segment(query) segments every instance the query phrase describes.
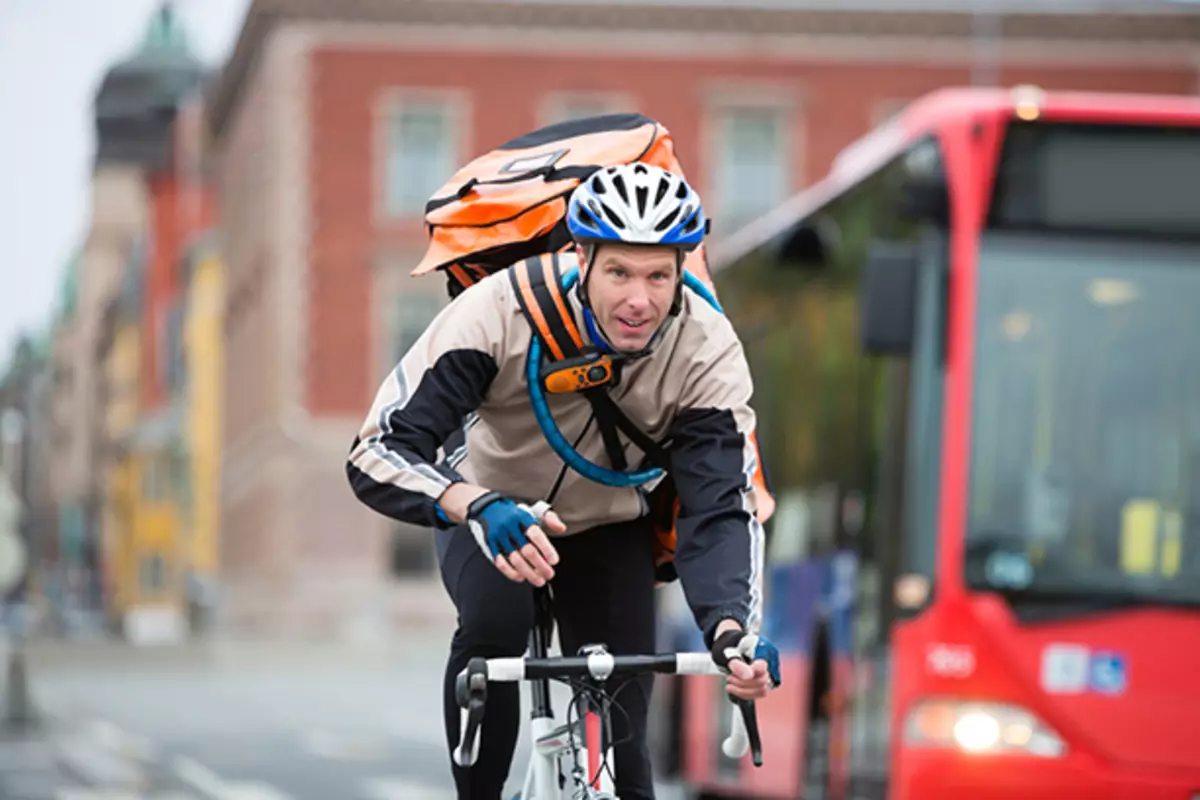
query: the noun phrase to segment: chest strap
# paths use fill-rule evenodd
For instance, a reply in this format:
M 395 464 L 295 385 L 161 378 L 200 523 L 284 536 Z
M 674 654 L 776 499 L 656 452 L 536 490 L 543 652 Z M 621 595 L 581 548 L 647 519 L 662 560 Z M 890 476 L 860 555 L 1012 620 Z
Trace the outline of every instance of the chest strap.
M 610 396 L 609 389 L 619 381 L 620 363 L 593 345 L 585 343 L 570 309 L 557 253 L 526 259 L 510 268 L 509 277 L 522 310 L 547 357 L 537 370 L 541 388 L 551 394 L 579 393 L 589 401 L 612 468 L 623 473 L 629 466 L 617 431 L 622 433 L 647 456 L 650 463 L 665 471 L 670 463 L 664 446 L 654 440 L 630 420 Z

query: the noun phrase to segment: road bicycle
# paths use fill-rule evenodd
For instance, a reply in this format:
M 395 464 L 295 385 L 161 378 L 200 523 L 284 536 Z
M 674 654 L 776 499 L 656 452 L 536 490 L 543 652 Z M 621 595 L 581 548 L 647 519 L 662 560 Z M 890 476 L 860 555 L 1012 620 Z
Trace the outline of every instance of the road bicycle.
M 553 628 L 551 594 L 546 586 L 535 590 L 535 620 L 526 657 L 472 659 L 456 680 L 456 698 L 461 710 L 461 736 L 452 758 L 460 767 L 471 767 L 478 756 L 478 736 L 483 718 L 489 682 L 530 681 L 532 754 L 519 800 L 619 800 L 615 794 L 612 763 L 611 710 L 614 700 L 604 687 L 611 677 L 653 674 L 722 676 L 708 652 L 617 656 L 609 653 L 603 644 L 585 645 L 577 656 L 548 657 Z M 750 750 L 755 767 L 763 765 L 754 702 L 731 699 L 742 713 L 731 715 L 731 732 L 721 746 L 726 756 L 737 759 Z M 575 690 L 564 721 L 556 719 L 550 703 L 550 680 L 564 682 Z

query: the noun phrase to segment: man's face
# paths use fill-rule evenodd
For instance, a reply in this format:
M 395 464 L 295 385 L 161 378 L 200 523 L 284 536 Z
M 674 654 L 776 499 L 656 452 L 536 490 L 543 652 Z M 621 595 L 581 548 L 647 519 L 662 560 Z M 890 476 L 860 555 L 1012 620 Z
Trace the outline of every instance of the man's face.
M 616 349 L 627 352 L 640 351 L 648 345 L 652 336 L 668 315 L 676 292 L 677 274 L 676 251 L 671 248 L 612 243 L 599 246 L 587 276 L 587 289 L 593 315 L 610 342 Z M 585 257 L 580 249 L 581 264 Z

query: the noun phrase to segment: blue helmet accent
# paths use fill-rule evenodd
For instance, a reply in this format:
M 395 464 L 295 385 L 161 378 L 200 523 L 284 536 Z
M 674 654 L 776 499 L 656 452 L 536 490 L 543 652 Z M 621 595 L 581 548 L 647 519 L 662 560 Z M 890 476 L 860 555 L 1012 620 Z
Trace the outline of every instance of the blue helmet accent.
M 584 243 L 614 242 L 664 246 L 692 250 L 703 242 L 709 226 L 699 195 L 682 177 L 654 165 L 635 163 L 607 167 L 595 173 L 574 190 L 568 207 L 567 220 L 569 231 L 576 241 Z
M 584 307 L 583 312 L 584 322 L 590 339 L 600 350 L 611 355 L 617 354 L 601 331 L 590 308 Z

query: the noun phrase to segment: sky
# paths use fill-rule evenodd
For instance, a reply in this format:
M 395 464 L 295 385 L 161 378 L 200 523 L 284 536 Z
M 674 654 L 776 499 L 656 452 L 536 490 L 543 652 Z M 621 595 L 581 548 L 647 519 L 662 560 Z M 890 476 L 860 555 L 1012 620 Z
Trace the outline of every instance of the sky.
M 21 331 L 43 331 L 52 320 L 67 262 L 82 240 L 90 217 L 90 176 L 94 149 L 93 96 L 108 66 L 135 51 L 160 0 L 0 0 L 0 365 L 5 364 Z M 207 66 L 221 65 L 236 40 L 249 0 L 177 0 L 176 5 L 196 54 Z

